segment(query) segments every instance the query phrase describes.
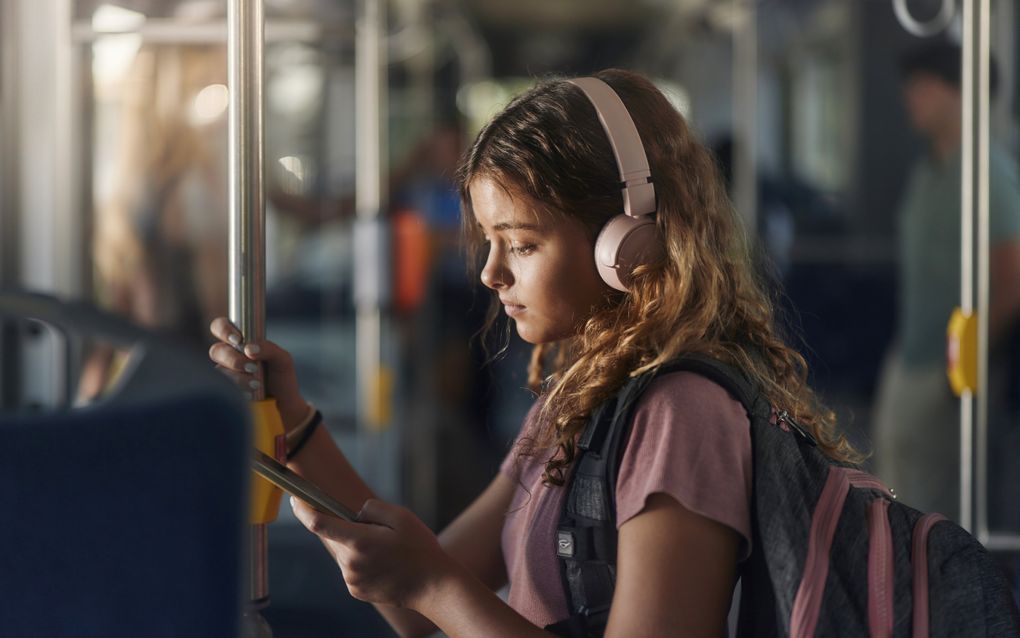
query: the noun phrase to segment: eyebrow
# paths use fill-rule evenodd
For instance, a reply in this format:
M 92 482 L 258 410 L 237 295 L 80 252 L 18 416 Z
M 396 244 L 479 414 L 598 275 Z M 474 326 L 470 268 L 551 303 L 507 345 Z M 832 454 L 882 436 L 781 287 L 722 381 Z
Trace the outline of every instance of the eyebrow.
M 520 230 L 531 230 L 536 231 L 544 229 L 541 225 L 521 222 L 500 222 L 493 227 L 493 231 Z M 484 228 L 480 222 L 476 224 L 480 229 L 484 230 Z

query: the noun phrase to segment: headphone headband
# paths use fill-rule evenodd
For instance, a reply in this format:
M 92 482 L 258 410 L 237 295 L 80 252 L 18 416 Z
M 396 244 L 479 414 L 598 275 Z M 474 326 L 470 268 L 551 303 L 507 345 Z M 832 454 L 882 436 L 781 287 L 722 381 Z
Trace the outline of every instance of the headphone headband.
M 594 77 L 567 80 L 582 90 L 594 107 L 611 145 L 623 185 L 622 193 L 624 213 L 632 218 L 654 213 L 656 209 L 654 187 L 650 180 L 649 164 L 639 135 L 632 118 L 619 96 L 608 84 Z

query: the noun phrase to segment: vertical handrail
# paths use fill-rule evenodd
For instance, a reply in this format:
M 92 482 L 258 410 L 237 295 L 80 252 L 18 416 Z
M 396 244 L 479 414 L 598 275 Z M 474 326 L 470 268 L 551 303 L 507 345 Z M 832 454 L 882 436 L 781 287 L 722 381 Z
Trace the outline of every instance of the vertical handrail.
M 732 36 L 734 55 L 733 90 L 734 100 L 734 122 L 733 183 L 735 204 L 745 224 L 745 231 L 749 237 L 756 237 L 758 209 L 758 122 L 757 118 L 758 84 L 758 15 L 756 3 L 734 0 L 739 19 Z
M 229 92 L 228 123 L 228 165 L 230 221 L 229 286 L 229 315 L 247 341 L 263 340 L 265 333 L 265 236 L 263 87 L 263 0 L 230 0 L 228 7 L 228 80 Z M 264 398 L 261 388 L 256 400 Z
M 19 102 L 18 97 L 18 67 L 21 35 L 18 28 L 18 2 L 2 2 L 0 6 L 0 137 L 8 148 L 15 148 L 18 143 Z M 6 154 L 0 160 L 0 286 L 14 286 L 18 280 L 19 243 L 17 239 L 19 231 L 17 224 L 19 204 L 17 167 L 19 163 Z
M 964 0 L 963 6 L 961 172 L 961 308 L 966 315 L 977 313 L 977 383 L 974 393 L 964 392 L 961 404 L 960 524 L 981 539 L 988 539 L 987 495 L 988 417 L 989 276 L 989 232 L 990 210 L 989 187 L 990 117 L 990 0 Z
M 17 132 L 20 118 L 18 92 L 18 77 L 21 34 L 19 28 L 19 2 L 0 2 L 0 137 L 9 148 L 15 148 L 19 145 Z M 18 213 L 20 209 L 18 167 L 20 163 L 6 153 L 0 160 L 0 287 L 13 287 L 19 280 L 18 271 L 20 256 Z M 0 409 L 17 407 L 21 392 L 21 360 L 22 356 L 18 323 L 0 319 Z
M 358 159 L 355 200 L 356 214 L 354 256 L 354 301 L 356 308 L 356 373 L 359 437 L 369 430 L 380 430 L 386 420 L 382 403 L 387 400 L 383 388 L 382 343 L 382 304 L 388 285 L 385 229 L 381 217 L 386 197 L 383 169 L 386 150 L 386 69 L 384 44 L 385 4 L 382 0 L 360 0 L 356 26 L 355 76 L 356 112 L 356 155 Z
M 975 111 L 979 110 L 976 102 L 974 61 L 975 55 L 975 0 L 964 0 L 962 22 L 963 31 L 962 62 L 961 189 L 961 254 L 960 307 L 965 316 L 972 315 L 974 310 L 974 292 L 973 288 L 974 270 L 973 232 L 974 212 L 974 179 L 978 169 L 976 164 L 979 154 L 975 148 Z M 959 523 L 964 529 L 973 530 L 973 484 L 974 394 L 966 389 L 960 396 L 960 502 Z
M 228 0 L 228 76 L 229 96 L 228 119 L 229 265 L 229 318 L 241 331 L 245 342 L 260 341 L 265 338 L 265 234 L 263 88 L 263 35 L 264 25 L 263 0 Z M 271 636 L 271 631 L 257 610 L 267 606 L 269 600 L 267 560 L 268 548 L 266 524 L 252 524 L 250 539 L 250 595 L 246 631 L 250 635 Z M 265 397 L 263 385 L 255 391 L 255 401 Z
M 974 529 L 977 537 L 983 539 L 988 537 L 987 491 L 988 487 L 989 374 L 990 268 L 990 174 L 989 170 L 990 158 L 990 0 L 980 0 L 977 30 L 977 67 L 978 71 L 977 112 L 978 146 L 977 169 L 977 311 L 979 319 L 977 326 L 978 345 L 976 414 L 975 418 L 976 450 L 974 472 L 976 500 L 974 510 Z

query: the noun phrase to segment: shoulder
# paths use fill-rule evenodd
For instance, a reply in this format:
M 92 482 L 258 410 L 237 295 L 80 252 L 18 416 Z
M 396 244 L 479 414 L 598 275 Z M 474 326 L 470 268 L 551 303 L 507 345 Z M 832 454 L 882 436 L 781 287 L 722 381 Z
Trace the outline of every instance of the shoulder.
M 665 374 L 653 380 L 636 405 L 634 420 L 675 416 L 682 416 L 684 421 L 696 420 L 727 424 L 731 426 L 747 430 L 750 424 L 745 410 L 738 400 L 720 385 L 701 375 L 691 372 L 682 371 Z
M 723 387 L 703 376 L 692 372 L 675 372 L 662 375 L 653 381 L 638 401 L 631 419 L 631 430 L 624 454 L 633 462 L 640 464 L 652 457 L 672 466 L 693 462 L 700 465 L 711 456 L 749 462 L 751 445 L 750 420 L 742 404 Z

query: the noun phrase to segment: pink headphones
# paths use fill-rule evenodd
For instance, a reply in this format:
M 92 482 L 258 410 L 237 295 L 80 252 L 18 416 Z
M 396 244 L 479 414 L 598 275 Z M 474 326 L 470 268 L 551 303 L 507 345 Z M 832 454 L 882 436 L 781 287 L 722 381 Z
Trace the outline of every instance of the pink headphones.
M 652 214 L 657 210 L 654 187 L 650 180 L 650 169 L 639 134 L 630 115 L 619 96 L 608 84 L 596 78 L 586 77 L 568 81 L 580 89 L 592 103 L 609 140 L 619 169 L 623 198 L 623 213 L 612 217 L 601 230 L 596 240 L 594 253 L 597 269 L 603 280 L 611 287 L 626 292 L 633 269 L 640 265 L 661 260 L 665 254 L 664 246 L 658 235 Z

